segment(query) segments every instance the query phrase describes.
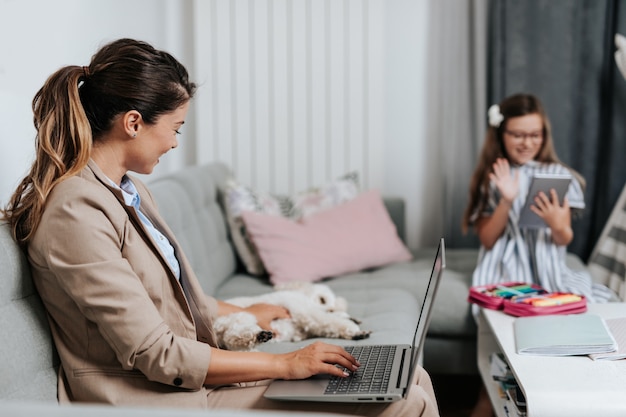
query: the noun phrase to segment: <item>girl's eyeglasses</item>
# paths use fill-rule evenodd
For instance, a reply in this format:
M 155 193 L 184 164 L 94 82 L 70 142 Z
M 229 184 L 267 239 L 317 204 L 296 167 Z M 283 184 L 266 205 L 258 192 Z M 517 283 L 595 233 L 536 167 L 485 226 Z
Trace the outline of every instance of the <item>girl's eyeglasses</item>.
M 516 131 L 512 131 L 506 130 L 505 133 L 509 135 L 513 140 L 513 141 L 521 143 L 527 138 L 536 143 L 541 141 L 543 138 L 543 131 L 528 132 Z

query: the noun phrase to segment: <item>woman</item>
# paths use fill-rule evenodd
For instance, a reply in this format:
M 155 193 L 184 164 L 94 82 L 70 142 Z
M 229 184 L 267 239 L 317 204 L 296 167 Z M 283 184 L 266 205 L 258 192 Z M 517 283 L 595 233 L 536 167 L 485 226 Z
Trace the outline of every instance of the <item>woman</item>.
M 122 38 L 100 48 L 87 67 L 67 66 L 52 74 L 33 99 L 34 122 L 37 130 L 36 159 L 2 214 L 11 225 L 14 237 L 27 253 L 36 286 L 47 310 L 52 333 L 61 361 L 59 373 L 59 400 L 70 401 L 197 407 L 254 408 L 331 411 L 368 415 L 438 415 L 429 376 L 421 369 L 407 401 L 387 405 L 282 404 L 262 398 L 267 378 L 298 379 L 322 373 L 342 376 L 359 365 L 343 348 L 319 342 L 286 354 L 218 350 L 212 325 L 215 317 L 242 309 L 205 296 L 174 236 L 159 215 L 148 189 L 138 180 L 127 175 L 128 170 L 149 175 L 161 156 L 177 146 L 177 138 L 196 88 L 183 66 L 170 55 L 145 43 Z M 254 305 L 248 309 L 267 330 L 272 319 L 288 317 L 289 312 L 276 306 Z

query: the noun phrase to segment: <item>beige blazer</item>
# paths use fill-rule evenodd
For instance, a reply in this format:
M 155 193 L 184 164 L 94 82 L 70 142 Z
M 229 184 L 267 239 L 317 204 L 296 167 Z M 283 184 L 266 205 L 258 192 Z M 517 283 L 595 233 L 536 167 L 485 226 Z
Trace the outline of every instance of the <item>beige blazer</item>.
M 176 278 L 164 257 L 133 209 L 125 206 L 121 192 L 109 186 L 106 177 L 92 160 L 80 174 L 58 184 L 51 193 L 42 220 L 27 251 L 35 284 L 47 309 L 53 337 L 61 359 L 57 394 L 61 402 L 73 401 L 173 406 L 206 407 L 207 388 L 203 384 L 209 365 L 211 352 L 209 345 L 216 346 L 211 322 L 217 314 L 217 301 L 204 294 L 177 241 L 157 211 L 154 200 L 145 186 L 138 179 L 132 178 L 142 199 L 142 210 L 153 223 L 172 243 L 181 266 L 181 282 Z

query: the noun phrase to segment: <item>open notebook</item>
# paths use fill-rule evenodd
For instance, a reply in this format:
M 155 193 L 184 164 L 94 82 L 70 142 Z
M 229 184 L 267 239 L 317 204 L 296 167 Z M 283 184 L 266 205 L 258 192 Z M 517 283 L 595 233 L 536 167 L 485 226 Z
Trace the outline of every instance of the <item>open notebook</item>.
M 303 380 L 274 380 L 263 395 L 267 398 L 281 400 L 337 402 L 390 402 L 399 400 L 405 397 L 410 387 L 427 331 L 436 294 L 445 264 L 445 250 L 443 237 L 439 243 L 431 274 L 419 313 L 412 344 L 394 345 L 371 345 L 361 344 L 344 347 L 362 363 L 360 369 L 347 378 L 340 378 L 327 375 L 319 375 Z M 378 366 L 373 358 L 377 359 Z

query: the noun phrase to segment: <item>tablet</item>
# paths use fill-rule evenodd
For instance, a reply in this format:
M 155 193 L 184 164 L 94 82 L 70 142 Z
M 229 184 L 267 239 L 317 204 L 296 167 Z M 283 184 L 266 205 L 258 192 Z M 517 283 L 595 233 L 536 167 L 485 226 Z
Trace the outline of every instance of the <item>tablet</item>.
M 562 205 L 570 183 L 572 179 L 571 175 L 567 174 L 550 174 L 536 173 L 532 178 L 526 200 L 519 217 L 519 227 L 524 228 L 539 228 L 546 227 L 545 222 L 529 208 L 534 204 L 534 198 L 539 192 L 543 191 L 546 195 L 550 196 L 550 190 L 555 189 L 558 195 L 560 205 Z

